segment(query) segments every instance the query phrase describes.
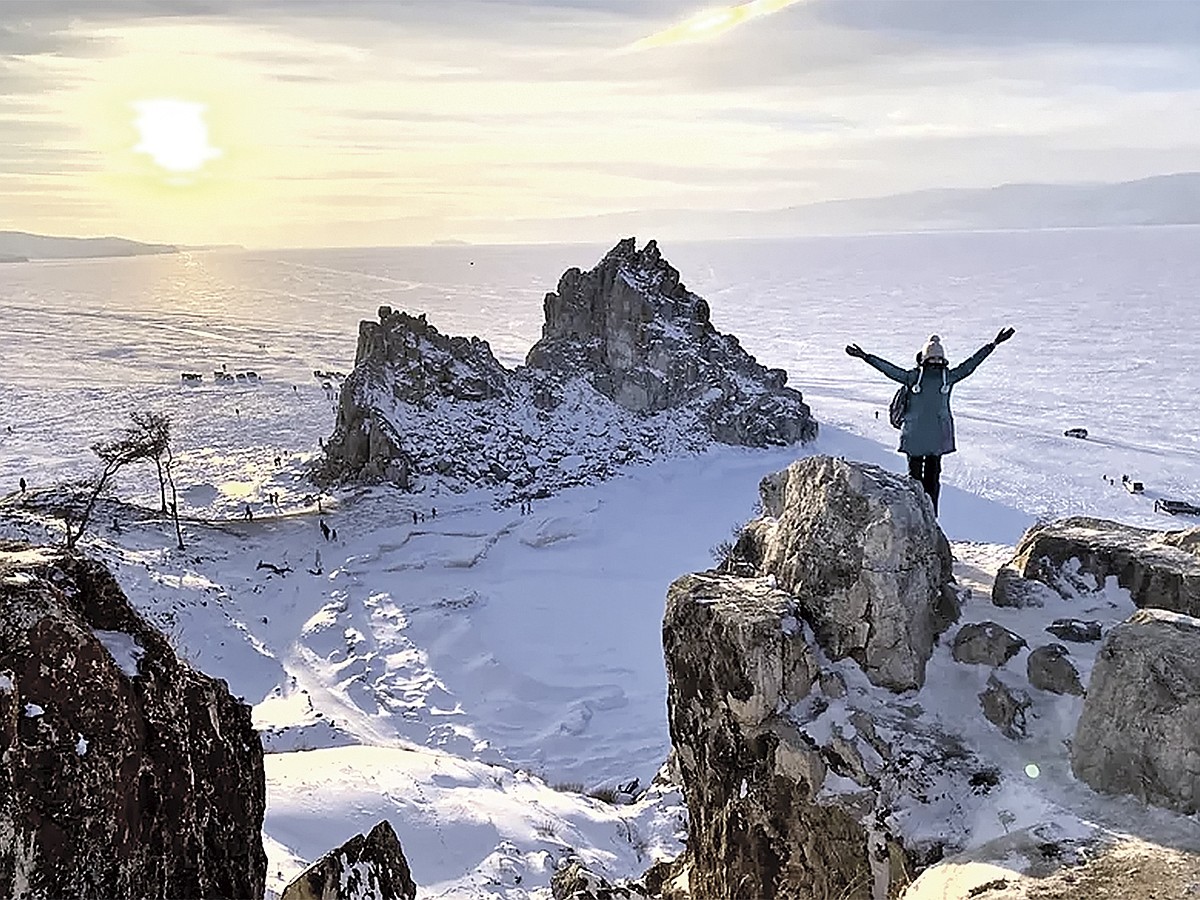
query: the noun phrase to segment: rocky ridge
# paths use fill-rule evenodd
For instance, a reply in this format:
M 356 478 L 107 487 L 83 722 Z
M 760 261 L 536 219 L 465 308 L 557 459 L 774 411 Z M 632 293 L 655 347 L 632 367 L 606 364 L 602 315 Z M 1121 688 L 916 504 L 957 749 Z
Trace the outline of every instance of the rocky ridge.
M 57 550 L 4 541 L 0 546 L 0 896 L 33 900 L 73 896 L 258 898 L 263 895 L 266 864 L 261 835 L 265 803 L 264 755 L 247 706 L 232 697 L 224 683 L 205 676 L 178 660 L 164 637 L 141 618 L 103 565 Z
M 1179 596 L 1178 579 L 1134 579 L 1129 583 L 1160 585 L 1135 596 L 1117 583 L 1118 571 L 1143 571 L 1160 557 L 1157 544 L 1188 545 L 1189 532 L 1165 536 L 1134 560 L 1122 555 L 1079 575 L 1089 547 L 1120 540 L 1121 530 L 1092 523 L 1073 549 L 1063 543 L 1061 565 L 1042 564 L 1043 575 L 1071 589 L 1046 591 L 1031 608 L 1000 607 L 956 589 L 949 580 L 948 555 L 928 501 L 911 480 L 865 465 L 815 456 L 761 481 L 762 517 L 747 525 L 719 569 L 685 576 L 671 585 L 663 627 L 670 733 L 689 814 L 687 851 L 671 870 L 671 883 L 695 896 L 842 897 L 851 900 L 946 900 L 951 897 L 1068 898 L 1075 879 L 1130 897 L 1130 880 L 1102 861 L 1125 858 L 1200 871 L 1200 832 L 1192 819 L 1200 796 L 1200 669 L 1200 619 L 1154 608 Z
M 714 442 L 756 447 L 787 444 L 814 439 L 818 428 L 799 392 L 786 387 L 787 373 L 759 365 L 732 336 L 719 333 L 710 322 L 706 301 L 686 289 L 652 240 L 639 251 L 629 238 L 618 243 L 590 272 L 569 269 L 546 299 L 543 336 L 529 351 L 525 365 L 509 371 L 495 359 L 486 341 L 443 335 L 423 317 L 380 307 L 378 321 L 361 322 L 354 369 L 342 386 L 334 432 L 325 443 L 325 457 L 317 475 L 326 480 L 386 481 L 410 490 L 433 478 L 455 489 L 486 483 L 513 498 L 535 496 L 607 477 L 623 465 L 664 455 L 698 451 Z

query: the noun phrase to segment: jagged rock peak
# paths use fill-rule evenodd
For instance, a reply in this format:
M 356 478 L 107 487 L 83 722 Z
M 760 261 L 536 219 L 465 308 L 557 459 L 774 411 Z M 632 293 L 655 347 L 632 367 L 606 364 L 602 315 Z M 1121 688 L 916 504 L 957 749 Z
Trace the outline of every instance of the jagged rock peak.
M 267 863 L 261 833 L 265 804 L 263 750 L 248 707 L 230 695 L 226 684 L 195 671 L 176 657 L 167 640 L 136 612 L 104 565 L 61 550 L 0 541 L 0 896 L 39 900 L 67 897 L 262 897 Z
M 284 889 L 280 900 L 413 900 L 417 889 L 398 837 L 388 820 L 377 823 L 367 835 L 357 834 L 313 864 Z
M 710 322 L 708 303 L 679 282 L 679 272 L 664 259 L 653 239 L 639 251 L 633 238 L 623 239 L 589 272 L 571 268 L 562 275 L 556 292 L 545 295 L 542 339 L 529 350 L 527 365 L 568 377 L 584 375 L 603 396 L 636 413 L 650 413 L 692 405 L 714 441 L 747 446 L 779 445 L 814 439 L 818 428 L 800 393 L 786 387 L 787 373 L 781 369 L 766 369 L 743 349 L 735 336 L 719 333 Z
M 369 370 L 377 377 L 384 376 L 396 399 L 408 402 L 424 402 L 432 395 L 467 400 L 486 400 L 506 393 L 508 373 L 494 357 L 487 342 L 478 338 L 442 335 L 422 314 L 416 316 L 381 305 L 378 311 L 379 321 L 360 322 L 353 377 L 363 380 L 363 369 Z

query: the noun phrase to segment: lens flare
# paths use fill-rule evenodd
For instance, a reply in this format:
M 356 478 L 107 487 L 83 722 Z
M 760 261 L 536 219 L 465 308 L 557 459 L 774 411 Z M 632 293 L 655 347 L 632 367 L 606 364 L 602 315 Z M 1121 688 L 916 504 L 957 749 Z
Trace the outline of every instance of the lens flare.
M 637 50 L 711 40 L 746 22 L 777 12 L 802 0 L 749 0 L 742 3 L 704 11 L 683 22 L 639 40 L 630 45 L 630 49 Z
M 206 108 L 205 104 L 171 99 L 154 99 L 132 103 L 136 116 L 134 124 L 140 135 L 140 142 L 133 148 L 134 152 L 147 154 L 160 167 L 172 173 L 196 172 L 210 160 L 222 155 L 222 151 L 209 144 L 208 129 L 203 117 Z
M 1025 772 L 1028 777 L 1035 780 L 1040 774 L 1040 769 L 1035 763 L 1030 763 L 1025 766 Z

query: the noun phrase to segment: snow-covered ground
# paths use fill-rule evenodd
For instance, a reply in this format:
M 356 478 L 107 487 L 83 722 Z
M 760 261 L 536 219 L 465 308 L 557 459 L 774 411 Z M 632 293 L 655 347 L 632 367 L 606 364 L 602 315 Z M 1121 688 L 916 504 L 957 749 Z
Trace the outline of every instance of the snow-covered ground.
M 0 485 L 12 492 L 23 475 L 33 489 L 88 471 L 88 445 L 120 427 L 130 408 L 172 413 L 189 549 L 177 552 L 166 529 L 126 508 L 106 509 L 88 548 L 110 560 L 127 591 L 194 663 L 252 703 L 267 746 L 269 886 L 279 889 L 309 860 L 386 815 L 401 837 L 423 897 L 544 896 L 554 861 L 572 849 L 614 876 L 631 875 L 678 849 L 680 800 L 669 792 L 618 806 L 587 797 L 588 790 L 652 778 L 668 750 L 660 627 L 666 587 L 674 577 L 710 565 L 709 549 L 752 513 L 758 478 L 791 462 L 797 451 L 730 449 L 630 469 L 617 479 L 536 502 L 529 516 L 482 493 L 404 496 L 379 488 L 319 497 L 302 477 L 304 464 L 332 428 L 331 399 L 312 369 L 350 371 L 358 324 L 381 304 L 428 314 L 440 331 L 487 337 L 501 361 L 514 365 L 540 332 L 542 297 L 567 266 L 590 267 L 607 247 L 559 246 L 206 253 L 4 266 L 0 290 Z M 885 411 L 893 386 L 841 350 L 849 341 L 904 364 L 932 331 L 940 334 L 954 362 L 1009 324 L 1019 332 L 954 392 L 961 452 L 946 458 L 941 523 L 954 542 L 960 578 L 977 589 L 967 618 L 996 618 L 1020 632 L 1042 626 L 998 616 L 985 600 L 991 574 L 1036 519 L 1083 513 L 1165 528 L 1194 524 L 1153 512 L 1155 496 L 1200 500 L 1199 320 L 1192 311 L 1200 228 L 1019 234 L 944 234 L 663 246 L 689 287 L 709 299 L 716 327 L 735 333 L 762 364 L 786 367 L 822 424 L 822 437 L 805 449 L 902 468 Z M 1016 769 L 1036 761 L 1042 774 L 1035 802 L 1017 793 L 999 799 L 998 834 L 1084 792 L 1071 780 L 1060 738 L 1072 711 L 1054 706 L 1039 741 L 1002 755 Z M 938 656 L 919 702 L 929 709 L 957 710 L 977 693 Z M 122 481 L 120 497 L 151 505 L 156 495 L 147 470 Z M 257 371 L 261 383 L 217 386 L 211 372 Z M 1147 494 L 1133 497 L 1101 476 L 1142 479 Z M 202 387 L 180 386 L 183 371 L 204 372 Z M 1070 425 L 1089 428 L 1086 442 L 1061 436 Z M 326 542 L 318 526 L 322 518 L 338 535 Z M 29 529 L 9 516 L 3 534 Z M 973 740 L 1005 742 L 984 729 Z

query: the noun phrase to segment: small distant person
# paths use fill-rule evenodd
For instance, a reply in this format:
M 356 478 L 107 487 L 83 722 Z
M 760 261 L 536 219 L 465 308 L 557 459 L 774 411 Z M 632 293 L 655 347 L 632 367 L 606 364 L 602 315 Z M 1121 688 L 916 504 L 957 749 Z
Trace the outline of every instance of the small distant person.
M 321 518 L 320 523 L 320 529 L 322 533 L 325 540 L 329 542 L 330 538 L 331 530 L 327 523 Z
M 432 519 L 437 517 L 437 512 L 436 507 L 432 507 L 431 510 L 431 515 Z
M 331 531 L 331 539 L 333 542 L 337 542 L 338 536 L 336 528 L 332 528 Z
M 319 515 L 323 515 L 323 511 L 322 500 L 320 496 L 318 496 L 317 501 L 318 511 Z
M 25 477 L 19 477 L 19 487 L 20 493 L 24 494 L 27 489 L 27 483 Z
M 1007 327 L 1000 330 L 994 339 L 982 347 L 966 360 L 953 368 L 949 368 L 939 335 L 932 335 L 917 355 L 917 368 L 907 370 L 879 357 L 866 353 L 856 344 L 846 345 L 845 352 L 849 355 L 863 360 L 890 379 L 908 387 L 909 393 L 901 429 L 899 451 L 907 455 L 910 476 L 920 481 L 937 515 L 940 490 L 941 456 L 956 451 L 953 419 L 950 408 L 950 396 L 953 386 L 973 373 L 979 364 L 991 354 L 997 346 L 1014 336 L 1014 329 Z
M 276 468 L 281 467 L 281 463 L 282 461 L 281 456 L 277 454 L 274 458 L 274 463 Z
M 243 516 L 245 520 L 249 521 L 253 521 L 253 512 L 251 507 L 249 503 L 246 503 Z
M 418 513 L 414 510 L 412 513 L 412 517 L 413 523 L 414 525 L 418 523 Z

